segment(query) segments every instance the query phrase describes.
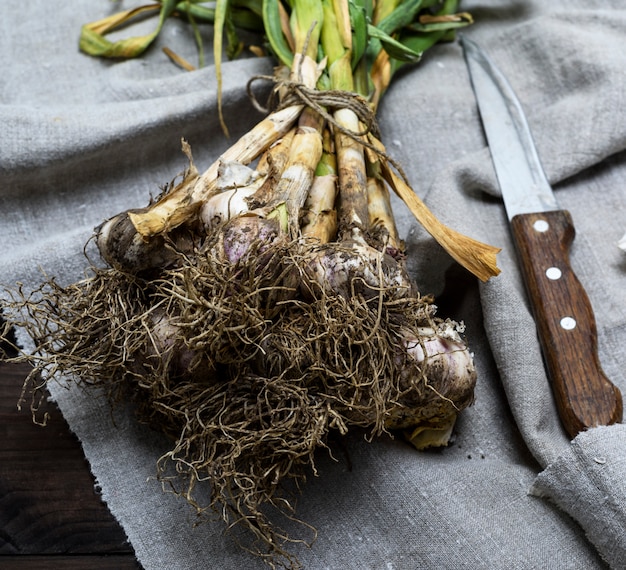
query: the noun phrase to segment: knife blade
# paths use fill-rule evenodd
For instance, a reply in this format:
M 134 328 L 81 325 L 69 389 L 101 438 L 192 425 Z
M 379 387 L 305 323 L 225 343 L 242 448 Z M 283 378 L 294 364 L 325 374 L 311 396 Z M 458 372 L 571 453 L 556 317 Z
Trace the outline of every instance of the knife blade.
M 547 372 L 563 427 L 572 439 L 584 429 L 621 422 L 623 408 L 621 391 L 607 378 L 601 367 L 598 354 L 596 321 L 587 293 L 570 265 L 569 253 L 576 232 L 570 212 L 560 208 L 541 164 L 524 111 L 511 86 L 502 73 L 476 43 L 462 36 L 461 42 L 484 130 L 503 199 L 527 292 L 531 305 Z

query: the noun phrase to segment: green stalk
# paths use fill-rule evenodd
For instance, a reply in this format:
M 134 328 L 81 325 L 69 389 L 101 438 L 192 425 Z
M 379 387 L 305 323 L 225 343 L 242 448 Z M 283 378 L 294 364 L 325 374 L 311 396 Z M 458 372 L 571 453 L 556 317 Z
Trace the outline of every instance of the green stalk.
M 317 60 L 319 42 L 324 16 L 323 8 L 319 0 L 294 0 L 292 8 L 291 19 L 291 27 L 295 42 L 295 52 L 309 57 L 313 60 Z
M 232 21 L 236 28 L 256 32 L 263 31 L 263 20 L 260 8 L 257 2 L 242 2 L 239 0 L 231 6 L 230 15 Z M 176 12 L 187 17 L 189 20 L 194 19 L 199 23 L 204 23 L 213 24 L 215 21 L 215 8 L 184 0 L 176 4 Z
M 341 27 L 332 0 L 322 0 L 324 16 L 324 25 L 322 29 L 321 42 L 324 54 L 328 59 L 328 73 L 330 80 L 330 85 L 331 89 L 336 89 L 350 92 L 354 91 L 354 85 L 351 62 L 351 52 L 344 39 L 342 39 Z
M 81 38 L 81 50 L 104 57 L 136 57 L 149 46 L 161 30 L 167 18 L 176 15 L 186 16 L 191 22 L 212 22 L 215 28 L 215 64 L 220 92 L 222 44 L 226 36 L 229 57 L 236 57 L 239 47 L 236 31 L 241 28 L 254 29 L 260 17 L 271 50 L 281 63 L 289 67 L 292 81 L 313 87 L 358 93 L 367 98 L 374 110 L 397 70 L 408 63 L 417 61 L 423 52 L 437 42 L 451 39 L 455 29 L 472 23 L 469 15 L 456 13 L 459 0 L 216 0 L 215 8 L 209 8 L 200 0 L 162 0 L 158 3 L 121 12 L 84 26 Z M 342 226 L 349 229 L 368 228 L 366 196 L 366 162 L 362 143 L 338 132 L 336 138 Z M 216 166 L 212 166 L 193 183 L 190 193 L 186 187 L 165 197 L 143 212 L 129 216 L 135 229 L 145 238 L 170 230 L 193 214 L 196 206 L 215 192 Z M 407 204 L 417 219 L 430 227 L 434 238 L 463 265 L 482 279 L 498 274 L 494 254 L 474 244 L 463 246 L 467 253 L 452 252 L 457 236 L 451 238 L 449 233 L 440 234 L 440 224 L 435 224 L 422 206 L 418 207 L 412 191 L 399 179 L 393 178 L 387 161 L 383 160 L 383 170 L 388 182 Z M 282 111 L 255 127 L 252 142 L 243 137 L 223 156 L 247 164 L 292 127 L 305 106 L 299 102 L 287 111 L 288 117 L 283 117 Z M 105 36 L 112 31 L 129 24 L 138 16 L 158 15 L 159 21 L 155 32 L 146 36 L 110 42 Z M 351 109 L 341 108 L 334 111 L 335 122 L 353 132 L 362 132 L 361 122 Z M 490 266 L 486 272 L 475 273 L 474 261 L 484 256 Z M 328 62 L 321 77 L 317 68 L 326 57 Z M 381 144 L 369 135 L 370 144 Z M 222 108 L 220 96 L 219 104 L 220 120 Z
M 81 30 L 79 45 L 80 49 L 90 55 L 111 58 L 128 58 L 137 57 L 144 53 L 156 38 L 160 32 L 166 20 L 175 11 L 175 0 L 162 0 L 159 12 L 159 19 L 156 29 L 151 33 L 146 35 L 127 38 L 113 42 L 106 39 L 105 34 L 125 25 L 139 15 L 142 15 L 146 12 L 154 12 L 156 7 L 152 5 L 124 11 L 91 23 L 84 25 Z
M 360 238 L 369 225 L 369 219 L 367 199 L 367 183 L 365 159 L 362 145 L 352 137 L 338 131 L 335 135 L 339 183 L 339 230 L 342 238 Z M 351 47 L 342 32 L 343 17 L 347 12 L 347 0 L 323 0 L 326 17 L 324 24 L 322 42 L 324 53 L 328 58 L 328 71 L 331 89 L 354 92 L 354 82 L 351 63 Z M 362 130 L 358 116 L 349 108 L 339 108 L 333 115 L 335 121 L 347 131 L 358 132 Z
M 262 10 L 265 32 L 270 46 L 278 60 L 287 67 L 291 68 L 294 55 L 285 37 L 281 26 L 280 7 L 279 0 L 262 0 Z
M 375 3 L 374 10 L 372 16 L 372 23 L 376 25 L 383 20 L 389 16 L 397 7 L 401 0 L 380 0 Z

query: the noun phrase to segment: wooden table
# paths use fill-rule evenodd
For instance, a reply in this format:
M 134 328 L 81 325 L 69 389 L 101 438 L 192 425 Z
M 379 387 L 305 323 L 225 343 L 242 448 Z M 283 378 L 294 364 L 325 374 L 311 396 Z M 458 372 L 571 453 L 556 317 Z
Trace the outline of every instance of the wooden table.
M 122 529 L 110 513 L 95 489 L 95 482 L 78 440 L 71 432 L 56 405 L 47 402 L 46 408 L 50 416 L 47 427 L 34 425 L 27 405 L 19 412 L 17 404 L 28 366 L 0 363 L 0 567 L 4 570 L 131 570 L 141 569 Z

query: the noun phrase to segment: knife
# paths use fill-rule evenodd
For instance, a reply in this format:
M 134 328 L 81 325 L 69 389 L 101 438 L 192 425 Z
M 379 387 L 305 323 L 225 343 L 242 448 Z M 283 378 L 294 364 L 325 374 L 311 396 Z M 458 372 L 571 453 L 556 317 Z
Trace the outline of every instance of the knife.
M 594 314 L 587 294 L 570 265 L 569 250 L 575 235 L 573 221 L 569 212 L 559 207 L 541 164 L 521 105 L 507 80 L 485 53 L 472 41 L 462 36 L 461 42 L 505 207 L 532 310 L 547 371 L 562 424 L 571 438 L 587 428 L 621 422 L 623 409 L 621 392 L 606 376 L 600 365 L 597 349 L 597 334 Z

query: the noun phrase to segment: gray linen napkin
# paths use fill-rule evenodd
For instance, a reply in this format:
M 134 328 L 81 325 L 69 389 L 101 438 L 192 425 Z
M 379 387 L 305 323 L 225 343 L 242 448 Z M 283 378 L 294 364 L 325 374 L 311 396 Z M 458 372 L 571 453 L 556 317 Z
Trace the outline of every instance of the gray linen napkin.
M 438 295 L 445 315 L 464 320 L 479 373 L 476 404 L 460 416 L 450 448 L 420 454 L 401 441 L 384 438 L 368 444 L 358 433 L 347 436 L 347 459 L 319 456 L 317 477 L 310 477 L 298 502 L 298 515 L 319 530 L 313 548 L 295 545 L 294 551 L 306 568 L 437 569 L 478 568 L 626 568 L 626 492 L 622 475 L 626 457 L 623 426 L 593 429 L 570 442 L 559 425 L 547 380 L 459 45 L 438 45 L 417 67 L 399 77 L 382 103 L 379 118 L 387 148 L 403 166 L 416 190 L 443 221 L 468 235 L 504 248 L 498 259 L 503 274 L 480 286 L 457 267 L 395 200 L 395 207 L 410 256 L 410 268 L 422 291 Z M 68 283 L 81 277 L 87 265 L 83 249 L 95 226 L 122 209 L 141 206 L 186 166 L 179 139 L 190 141 L 197 166 L 205 169 L 228 145 L 217 123 L 213 68 L 183 73 L 159 51 L 164 44 L 193 62 L 196 48 L 180 22 L 168 22 L 161 40 L 142 60 L 116 63 L 95 60 L 77 52 L 79 26 L 120 7 L 86 0 L 58 4 L 37 0 L 5 7 L 0 25 L 3 65 L 0 98 L 0 283 L 37 286 L 44 272 Z M 570 257 L 596 311 L 601 361 L 608 376 L 626 392 L 626 259 L 616 245 L 625 228 L 626 136 L 624 52 L 626 13 L 622 1 L 491 2 L 464 2 L 477 24 L 466 33 L 486 50 L 506 73 L 526 109 L 543 163 L 561 204 L 572 213 L 579 232 Z M 195 515 L 184 502 L 163 491 L 154 478 L 156 459 L 168 449 L 168 441 L 135 422 L 129 410 L 117 410 L 113 416 L 104 401 L 60 378 L 50 392 L 80 440 L 105 500 L 125 530 L 144 568 L 264 568 L 237 545 L 238 530 L 225 534 L 221 522 L 193 526 Z M 225 114 L 234 138 L 261 118 L 246 99 L 242 83 L 255 73 L 272 71 L 270 60 L 245 59 L 225 64 Z

